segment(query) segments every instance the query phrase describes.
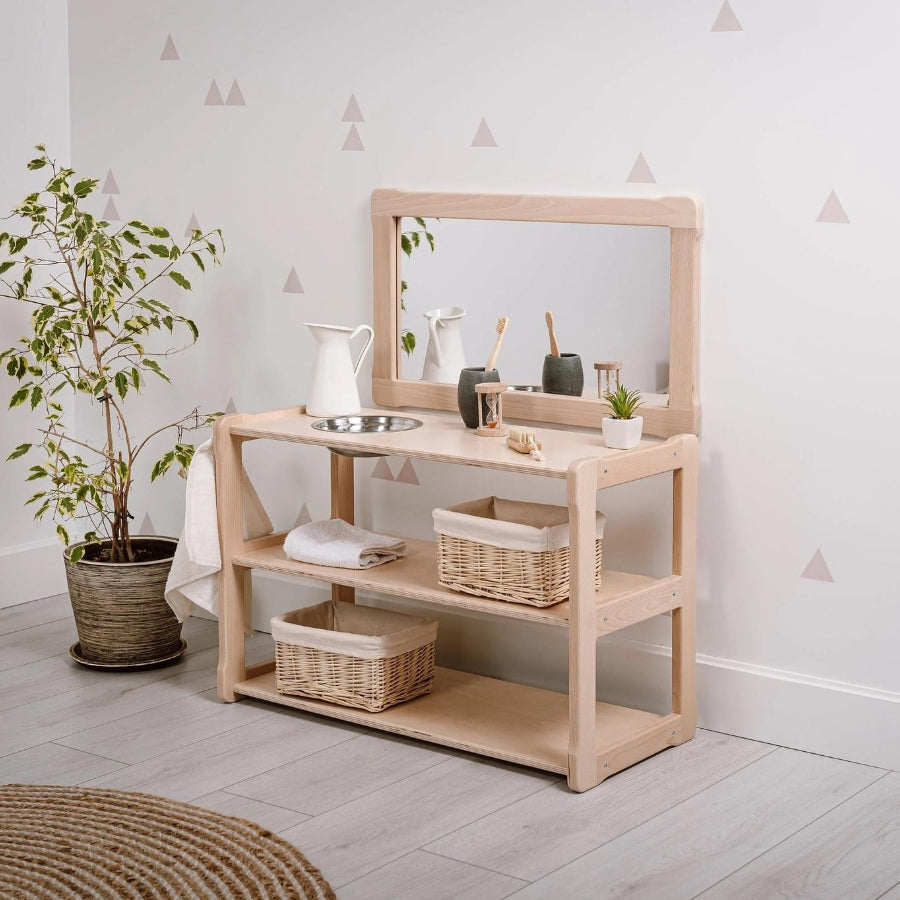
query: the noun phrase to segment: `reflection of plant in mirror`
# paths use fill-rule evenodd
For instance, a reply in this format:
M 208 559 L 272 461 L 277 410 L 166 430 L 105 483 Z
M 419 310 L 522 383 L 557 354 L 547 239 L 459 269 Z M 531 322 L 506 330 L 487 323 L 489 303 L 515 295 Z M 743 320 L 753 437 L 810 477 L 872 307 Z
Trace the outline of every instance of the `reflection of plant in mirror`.
M 615 391 L 607 391 L 603 398 L 610 404 L 613 419 L 632 419 L 637 408 L 642 405 L 640 390 L 628 390 L 624 385 L 620 385 Z
M 419 228 L 401 233 L 401 248 L 407 257 L 411 257 L 413 250 L 420 247 L 424 239 L 433 253 L 435 246 L 434 236 L 428 229 L 425 218 L 413 217 Z M 408 356 L 414 352 L 416 345 L 416 336 L 408 327 L 401 330 L 401 347 Z M 402 279 L 401 284 L 400 298 L 402 311 L 406 311 L 404 295 L 409 285 Z

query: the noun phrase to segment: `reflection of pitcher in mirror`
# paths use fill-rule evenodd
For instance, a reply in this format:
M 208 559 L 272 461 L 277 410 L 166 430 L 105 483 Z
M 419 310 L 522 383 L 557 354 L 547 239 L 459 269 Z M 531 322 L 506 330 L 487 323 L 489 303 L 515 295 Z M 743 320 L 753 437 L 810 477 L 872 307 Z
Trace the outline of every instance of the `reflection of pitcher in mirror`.
M 424 315 L 428 322 L 429 337 L 422 376 L 422 381 L 457 384 L 461 369 L 466 367 L 465 353 L 463 348 L 461 322 L 467 311 L 459 307 L 444 307 L 426 311 Z

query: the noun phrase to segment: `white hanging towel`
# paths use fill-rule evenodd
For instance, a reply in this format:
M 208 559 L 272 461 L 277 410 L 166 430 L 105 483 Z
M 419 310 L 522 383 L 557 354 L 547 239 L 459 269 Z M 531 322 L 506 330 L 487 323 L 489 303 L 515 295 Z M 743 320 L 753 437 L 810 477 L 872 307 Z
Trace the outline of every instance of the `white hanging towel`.
M 190 616 L 194 605 L 218 616 L 218 573 L 221 568 L 215 485 L 215 461 L 211 441 L 206 441 L 196 449 L 188 472 L 185 496 L 185 520 L 166 585 L 165 598 L 180 622 Z M 273 526 L 246 473 L 242 469 L 242 492 L 245 540 L 273 533 Z
M 307 523 L 292 530 L 286 537 L 283 548 L 289 558 L 318 565 L 354 569 L 365 569 L 395 560 L 406 555 L 406 543 L 401 539 L 367 531 L 339 519 Z

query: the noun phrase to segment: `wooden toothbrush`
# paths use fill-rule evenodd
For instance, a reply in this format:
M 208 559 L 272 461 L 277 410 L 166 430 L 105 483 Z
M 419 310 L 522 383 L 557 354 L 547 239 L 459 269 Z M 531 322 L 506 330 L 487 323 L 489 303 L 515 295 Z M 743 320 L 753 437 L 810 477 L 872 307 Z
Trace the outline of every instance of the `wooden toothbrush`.
M 554 330 L 554 323 L 553 314 L 551 311 L 547 311 L 545 317 L 548 329 L 550 342 L 551 355 L 558 358 L 560 355 L 559 349 Z
M 496 328 L 497 336 L 494 346 L 485 367 L 485 371 L 491 371 L 495 369 L 503 338 L 509 319 L 508 317 L 500 317 L 497 322 Z

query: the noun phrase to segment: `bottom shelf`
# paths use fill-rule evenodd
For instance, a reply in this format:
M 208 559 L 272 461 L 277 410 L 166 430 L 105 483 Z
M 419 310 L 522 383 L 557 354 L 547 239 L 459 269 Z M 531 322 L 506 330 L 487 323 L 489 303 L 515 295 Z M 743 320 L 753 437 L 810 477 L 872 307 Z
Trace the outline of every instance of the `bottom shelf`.
M 313 699 L 283 695 L 277 691 L 274 671 L 235 684 L 235 693 L 288 706 L 322 715 L 548 771 L 566 774 L 568 749 L 568 695 L 437 666 L 433 691 L 428 695 L 377 713 L 343 707 Z M 597 703 L 597 754 L 632 740 L 670 717 L 603 703 Z

